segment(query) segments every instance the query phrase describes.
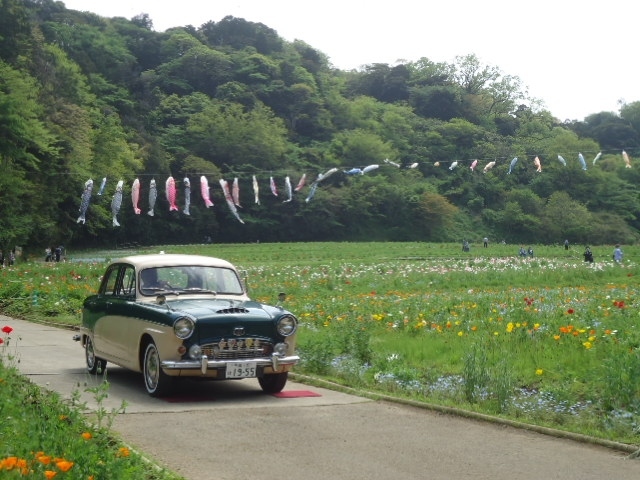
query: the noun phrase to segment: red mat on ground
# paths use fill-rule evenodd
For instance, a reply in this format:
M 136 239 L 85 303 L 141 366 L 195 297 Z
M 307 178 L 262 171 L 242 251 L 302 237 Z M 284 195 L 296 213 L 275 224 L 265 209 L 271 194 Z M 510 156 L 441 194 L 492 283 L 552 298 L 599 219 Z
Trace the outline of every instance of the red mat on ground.
M 297 391 L 283 391 L 272 395 L 278 398 L 290 398 L 311 397 L 320 397 L 321 394 L 312 391 L 302 390 Z

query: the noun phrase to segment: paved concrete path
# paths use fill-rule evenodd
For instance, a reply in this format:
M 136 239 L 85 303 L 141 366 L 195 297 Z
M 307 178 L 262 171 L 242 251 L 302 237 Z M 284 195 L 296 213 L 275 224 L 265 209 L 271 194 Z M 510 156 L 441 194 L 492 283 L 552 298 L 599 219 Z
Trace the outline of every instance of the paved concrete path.
M 263 394 L 255 380 L 220 382 L 185 382 L 182 391 L 169 399 L 154 399 L 146 395 L 140 375 L 110 365 L 108 369 L 109 397 L 101 404 L 104 408 L 117 410 L 126 401 L 125 412 L 116 416 L 112 429 L 127 443 L 158 463 L 191 480 L 218 480 L 251 478 L 325 480 L 330 479 L 367 480 L 412 479 L 571 480 L 636 480 L 640 478 L 640 460 L 625 459 L 628 453 L 480 421 L 471 420 L 388 402 L 375 401 L 294 382 L 287 383 L 285 399 Z M 97 385 L 100 379 L 85 373 L 84 351 L 72 338 L 73 331 L 0 317 L 0 326 L 9 325 L 14 328 L 12 338 L 17 348 L 20 370 L 35 383 L 68 397 L 75 391 L 80 391 L 89 408 L 96 408 L 95 398 L 83 391 L 88 387 Z

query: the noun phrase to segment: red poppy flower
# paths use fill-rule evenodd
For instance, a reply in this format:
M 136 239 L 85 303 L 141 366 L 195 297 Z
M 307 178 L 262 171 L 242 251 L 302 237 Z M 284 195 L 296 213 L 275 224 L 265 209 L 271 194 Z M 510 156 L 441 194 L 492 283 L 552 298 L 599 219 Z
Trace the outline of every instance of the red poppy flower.
M 13 328 L 9 326 L 5 326 L 2 328 L 2 332 L 4 332 L 6 334 L 10 334 L 13 330 Z
M 575 312 L 574 309 L 570 308 L 567 310 L 568 315 L 569 314 L 573 314 Z

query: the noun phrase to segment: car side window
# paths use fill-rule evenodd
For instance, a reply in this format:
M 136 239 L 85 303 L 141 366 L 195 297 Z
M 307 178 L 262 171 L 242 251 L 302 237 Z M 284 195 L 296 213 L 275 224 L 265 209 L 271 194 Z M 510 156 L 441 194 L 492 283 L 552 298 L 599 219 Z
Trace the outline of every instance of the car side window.
M 118 294 L 124 296 L 130 296 L 135 295 L 136 284 L 135 275 L 135 270 L 130 266 L 125 266 L 122 276 L 122 280 Z
M 115 265 L 108 269 L 103 280 L 102 285 L 101 293 L 105 295 L 114 295 L 118 278 L 119 266 Z

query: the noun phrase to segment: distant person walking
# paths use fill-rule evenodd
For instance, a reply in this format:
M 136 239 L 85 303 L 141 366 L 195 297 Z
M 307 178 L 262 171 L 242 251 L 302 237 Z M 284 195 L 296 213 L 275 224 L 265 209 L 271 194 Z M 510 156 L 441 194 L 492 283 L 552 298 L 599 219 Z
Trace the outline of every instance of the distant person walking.
M 564 248 L 565 250 L 569 250 L 569 242 L 567 238 L 564 242 Z
M 613 260 L 617 263 L 621 263 L 624 255 L 622 250 L 619 244 L 616 244 L 613 254 Z
M 484 248 L 487 248 L 488 246 L 488 239 L 489 238 L 485 237 L 484 236 L 483 241 Z

